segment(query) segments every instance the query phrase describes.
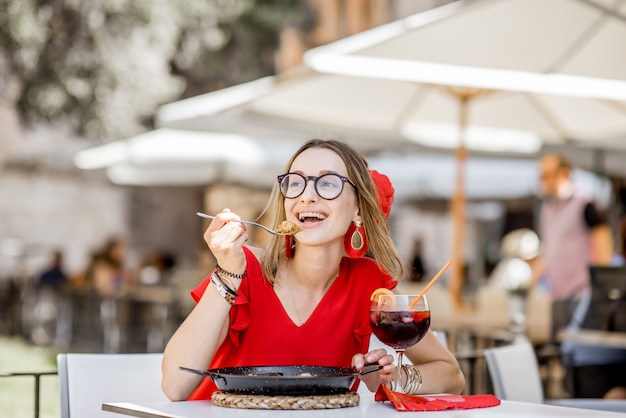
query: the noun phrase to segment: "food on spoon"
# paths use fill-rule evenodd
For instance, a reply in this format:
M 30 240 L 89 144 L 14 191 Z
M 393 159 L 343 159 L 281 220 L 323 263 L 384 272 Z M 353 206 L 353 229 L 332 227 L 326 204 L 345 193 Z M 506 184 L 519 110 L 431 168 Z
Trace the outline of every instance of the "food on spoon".
M 389 289 L 385 288 L 377 288 L 371 295 L 370 300 L 375 303 L 379 305 L 385 306 L 391 308 L 396 308 L 396 303 L 395 298 L 381 298 L 381 296 L 386 295 L 394 295 L 393 291 Z
M 277 232 L 281 233 L 293 235 L 301 231 L 301 228 L 294 223 L 290 221 L 283 221 L 279 227 Z

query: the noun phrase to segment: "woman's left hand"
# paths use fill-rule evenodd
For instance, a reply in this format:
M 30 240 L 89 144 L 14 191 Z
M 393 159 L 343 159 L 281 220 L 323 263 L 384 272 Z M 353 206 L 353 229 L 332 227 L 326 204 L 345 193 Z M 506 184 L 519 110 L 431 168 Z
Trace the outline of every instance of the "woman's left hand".
M 366 363 L 376 363 L 384 367 L 378 371 L 361 376 L 359 377 L 366 385 L 370 391 L 375 392 L 381 384 L 389 385 L 397 367 L 393 364 L 394 360 L 392 355 L 387 353 L 385 349 L 377 349 L 364 354 L 356 354 L 352 359 L 352 365 L 356 370 L 361 371 L 368 370 L 365 366 Z

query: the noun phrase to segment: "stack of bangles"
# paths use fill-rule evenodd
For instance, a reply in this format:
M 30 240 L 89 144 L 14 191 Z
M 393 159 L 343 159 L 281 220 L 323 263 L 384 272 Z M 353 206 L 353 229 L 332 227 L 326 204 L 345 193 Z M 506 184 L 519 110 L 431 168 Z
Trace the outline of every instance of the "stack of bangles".
M 247 272 L 245 271 L 241 274 L 235 274 L 225 270 L 218 265 L 217 264 L 214 271 L 211 275 L 211 282 L 223 298 L 231 305 L 232 305 L 238 295 L 234 285 L 230 278 L 237 280 L 241 280 L 247 276 Z
M 402 365 L 401 367 L 404 372 L 406 376 L 405 382 L 402 388 L 403 392 L 407 394 L 418 394 L 421 388 L 422 384 L 422 378 L 421 373 L 418 367 L 414 365 Z

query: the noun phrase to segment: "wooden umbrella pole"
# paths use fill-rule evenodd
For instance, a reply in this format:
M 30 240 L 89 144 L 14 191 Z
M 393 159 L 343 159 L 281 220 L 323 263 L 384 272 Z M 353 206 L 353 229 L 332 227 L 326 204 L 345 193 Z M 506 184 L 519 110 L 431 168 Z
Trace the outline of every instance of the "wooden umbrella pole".
M 465 182 L 465 168 L 467 159 L 466 136 L 468 117 L 468 111 L 471 94 L 462 94 L 458 96 L 460 104 L 459 125 L 460 133 L 460 139 L 456 154 L 457 160 L 457 167 L 455 191 L 452 202 L 452 223 L 453 227 L 452 246 L 452 258 L 455 262 L 451 271 L 451 279 L 449 285 L 453 304 L 458 310 L 462 305 L 462 291 L 464 279 L 464 274 L 465 258 L 464 254 L 465 238 L 465 209 L 466 205 Z

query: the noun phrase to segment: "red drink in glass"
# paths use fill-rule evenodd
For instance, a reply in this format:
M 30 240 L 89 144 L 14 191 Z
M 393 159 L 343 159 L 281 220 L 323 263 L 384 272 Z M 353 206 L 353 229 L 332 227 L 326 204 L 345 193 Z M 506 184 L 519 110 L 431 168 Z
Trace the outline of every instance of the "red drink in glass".
M 380 341 L 394 348 L 397 354 L 396 376 L 392 380 L 392 390 L 400 392 L 404 389 L 400 386 L 401 378 L 401 368 L 404 350 L 418 343 L 426 334 L 430 326 L 430 310 L 425 295 L 404 295 L 383 293 L 373 298 L 370 310 L 370 323 L 372 331 Z
M 430 326 L 430 311 L 395 311 L 391 312 L 385 311 L 371 311 L 370 324 L 373 332 L 378 338 L 382 342 L 396 349 L 405 349 L 419 342 L 427 332 Z

